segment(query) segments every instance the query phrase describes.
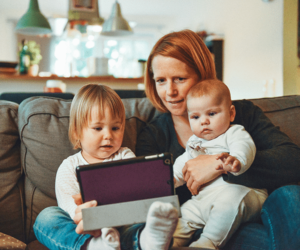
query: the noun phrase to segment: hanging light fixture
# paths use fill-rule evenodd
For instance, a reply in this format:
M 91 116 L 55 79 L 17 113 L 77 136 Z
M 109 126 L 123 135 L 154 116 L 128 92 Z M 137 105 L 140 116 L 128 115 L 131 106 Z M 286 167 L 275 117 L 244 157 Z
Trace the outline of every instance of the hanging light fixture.
M 113 6 L 111 16 L 104 22 L 102 30 L 101 35 L 110 36 L 118 36 L 131 35 L 133 32 L 130 26 L 127 21 L 123 18 L 120 5 L 117 0 L 116 1 Z
M 39 35 L 48 34 L 52 33 L 52 31 L 49 23 L 45 16 L 41 13 L 39 7 L 38 0 L 30 0 L 29 7 L 26 13 L 22 16 L 18 22 L 16 27 L 15 30 L 17 33 L 29 35 Z

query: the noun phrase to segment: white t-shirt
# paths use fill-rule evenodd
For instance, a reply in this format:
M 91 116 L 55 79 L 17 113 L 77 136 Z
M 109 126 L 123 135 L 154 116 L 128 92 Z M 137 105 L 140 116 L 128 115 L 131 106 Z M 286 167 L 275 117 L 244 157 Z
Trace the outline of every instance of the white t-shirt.
M 80 151 L 64 160 L 58 169 L 56 176 L 55 185 L 56 198 L 58 203 L 58 206 L 68 213 L 73 220 L 75 214 L 75 210 L 77 206 L 74 201 L 71 195 L 80 194 L 80 189 L 79 184 L 76 175 L 76 167 L 80 165 L 87 165 L 88 163 L 83 157 Z M 121 147 L 117 152 L 110 157 L 104 160 L 103 162 L 113 161 L 118 160 L 132 158 L 136 156 L 129 148 L 125 147 Z
M 212 155 L 221 153 L 226 152 L 235 157 L 240 161 L 241 165 L 241 171 L 231 174 L 238 175 L 243 173 L 250 167 L 254 160 L 256 152 L 256 148 L 254 143 L 250 135 L 243 126 L 239 125 L 231 125 L 227 131 L 223 134 L 212 140 L 206 140 L 193 135 L 189 139 L 187 143 L 186 151 L 180 156 L 176 159 L 173 167 L 174 171 L 174 176 L 176 180 L 176 187 L 183 185 L 185 182 L 183 178 L 182 170 L 184 166 L 187 161 L 196 157 L 201 154 L 207 154 Z M 219 185 L 228 184 L 220 177 L 210 183 L 202 189 Z

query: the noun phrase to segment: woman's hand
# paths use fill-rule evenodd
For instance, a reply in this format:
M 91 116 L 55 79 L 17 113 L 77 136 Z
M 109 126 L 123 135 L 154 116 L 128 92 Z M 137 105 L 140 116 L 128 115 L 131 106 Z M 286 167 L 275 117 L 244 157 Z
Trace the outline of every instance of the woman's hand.
M 74 221 L 77 225 L 76 230 L 75 230 L 77 234 L 89 234 L 95 237 L 97 237 L 101 236 L 101 229 L 97 230 L 90 231 L 84 232 L 83 229 L 82 213 L 82 209 L 85 208 L 96 207 L 97 205 L 97 201 L 91 201 L 84 203 L 82 203 L 82 199 L 80 194 L 77 194 L 72 196 L 77 206 L 76 210 L 75 211 L 75 215 L 73 219 Z
M 188 188 L 192 194 L 193 195 L 197 195 L 200 188 L 205 184 L 215 179 L 225 172 L 223 169 L 218 170 L 219 166 L 223 164 L 221 160 L 217 160 L 215 155 L 199 155 L 199 156 L 186 162 L 184 167 L 182 171 Z

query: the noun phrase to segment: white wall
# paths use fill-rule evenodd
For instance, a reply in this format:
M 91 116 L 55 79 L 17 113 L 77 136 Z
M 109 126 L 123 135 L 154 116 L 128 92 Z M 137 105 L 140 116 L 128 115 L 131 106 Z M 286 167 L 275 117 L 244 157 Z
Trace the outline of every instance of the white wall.
M 13 31 L 12 33 L 13 26 L 14 26 L 12 21 L 8 18 L 7 14 L 6 14 L 1 11 L 1 6 L 0 8 L 0 61 L 16 61 L 16 50 L 17 52 L 16 37 Z
M 223 35 L 224 39 L 224 82 L 228 85 L 231 90 L 233 99 L 246 98 L 256 98 L 266 96 L 283 95 L 283 0 L 277 0 L 269 2 L 264 2 L 261 0 L 250 1 L 232 0 L 201 0 L 199 1 L 194 1 L 194 6 L 191 8 L 183 5 L 182 14 L 177 15 L 172 27 L 168 27 L 168 30 L 179 30 L 185 28 L 189 28 L 193 30 L 205 29 L 210 32 Z
M 297 52 L 292 50 L 283 52 L 284 40 L 283 32 L 284 14 L 284 1 L 289 1 L 297 6 L 297 0 L 273 0 L 266 2 L 258 0 L 144 0 L 119 0 L 125 18 L 146 25 L 150 23 L 161 27 L 156 29 L 156 39 L 169 32 L 188 28 L 195 31 L 203 29 L 224 36 L 224 81 L 231 90 L 233 99 L 250 98 L 257 98 L 267 96 L 279 96 L 284 94 L 284 84 L 296 85 L 294 82 L 284 83 L 284 57 L 294 56 Z M 11 44 L 11 39 L 6 38 L 8 31 L 2 27 L 6 25 L 5 18 L 10 18 L 9 12 L 4 16 L 0 9 L 0 36 L 6 39 L 0 39 L 0 60 L 9 60 L 13 53 L 1 50 Z M 101 15 L 106 19 L 110 13 L 113 0 L 99 1 Z M 41 10 L 48 16 L 56 14 L 43 7 L 44 1 L 40 1 Z M 290 74 L 296 74 L 297 62 L 294 60 Z M 289 94 L 296 94 L 298 88 L 290 88 Z M 289 41 L 290 45 L 296 43 L 296 36 L 294 36 L 295 41 Z M 296 27 L 288 31 L 297 33 Z M 294 11 L 291 18 L 297 18 Z M 63 0 L 53 0 L 54 4 Z

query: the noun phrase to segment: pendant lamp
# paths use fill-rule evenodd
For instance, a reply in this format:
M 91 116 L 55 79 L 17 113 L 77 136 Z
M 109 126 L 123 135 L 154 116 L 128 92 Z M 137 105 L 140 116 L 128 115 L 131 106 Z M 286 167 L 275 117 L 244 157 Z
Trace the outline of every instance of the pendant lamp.
M 108 36 L 122 36 L 134 34 L 130 26 L 126 20 L 122 16 L 120 4 L 116 1 L 113 6 L 111 16 L 104 22 L 102 30 L 101 35 Z
M 16 27 L 15 30 L 17 33 L 28 35 L 40 35 L 53 33 L 52 32 L 50 25 L 48 21 L 45 17 L 40 11 L 39 7 L 38 0 L 30 0 L 29 7 L 26 13 L 22 16 L 18 22 Z

